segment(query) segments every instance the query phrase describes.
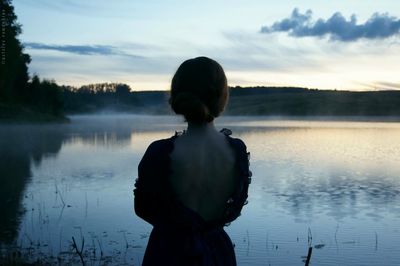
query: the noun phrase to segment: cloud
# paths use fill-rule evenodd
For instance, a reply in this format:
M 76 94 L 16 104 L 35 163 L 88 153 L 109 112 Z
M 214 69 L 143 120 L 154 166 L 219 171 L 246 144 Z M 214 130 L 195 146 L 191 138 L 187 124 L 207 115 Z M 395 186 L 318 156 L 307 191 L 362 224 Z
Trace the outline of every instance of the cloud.
M 88 3 L 84 3 L 84 1 L 68 0 L 59 1 L 45 0 L 37 0 L 33 1 L 29 0 L 18 0 L 18 4 L 22 4 L 28 6 L 29 6 L 40 9 L 44 9 L 53 10 L 64 13 L 68 12 L 76 14 L 86 13 L 90 14 L 97 10 L 95 5 L 89 5 Z
M 53 45 L 31 42 L 27 42 L 23 44 L 27 48 L 39 50 L 53 50 L 57 51 L 70 53 L 82 55 L 119 55 L 133 57 L 138 58 L 142 56 L 128 54 L 124 52 L 113 46 L 107 45 Z
M 400 20 L 395 17 L 391 16 L 387 13 L 375 13 L 363 24 L 357 24 L 357 17 L 353 14 L 348 21 L 340 12 L 334 13 L 329 19 L 325 20 L 320 18 L 316 21 L 312 21 L 312 11 L 308 10 L 302 15 L 296 7 L 290 17 L 274 23 L 270 26 L 263 26 L 260 33 L 288 32 L 290 36 L 299 37 L 313 36 L 318 37 L 330 36 L 330 40 L 336 40 L 346 42 L 355 41 L 362 38 L 367 39 L 383 39 L 400 34 Z
M 380 81 L 382 82 L 376 82 L 378 83 L 374 84 L 374 87 L 377 88 L 377 87 L 386 89 L 391 90 L 399 90 L 400 88 L 400 83 L 390 82 Z
M 108 55 L 113 54 L 113 46 L 103 45 L 50 45 L 38 43 L 28 42 L 29 43 L 24 43 L 24 44 L 26 48 L 42 50 L 55 50 L 57 51 L 73 53 L 83 55 L 91 55 L 95 54 Z
M 139 12 L 132 11 L 131 5 L 136 6 L 138 5 L 132 1 L 126 0 L 120 0 L 118 5 L 110 5 L 110 1 L 106 0 L 87 1 L 75 0 L 60 0 L 56 1 L 52 0 L 19 0 L 15 1 L 15 5 L 20 5 L 31 8 L 36 9 L 40 12 L 45 12 L 47 11 L 52 13 L 56 12 L 63 15 L 70 14 L 77 16 L 102 18 L 127 18 L 132 19 L 132 13 L 136 18 Z

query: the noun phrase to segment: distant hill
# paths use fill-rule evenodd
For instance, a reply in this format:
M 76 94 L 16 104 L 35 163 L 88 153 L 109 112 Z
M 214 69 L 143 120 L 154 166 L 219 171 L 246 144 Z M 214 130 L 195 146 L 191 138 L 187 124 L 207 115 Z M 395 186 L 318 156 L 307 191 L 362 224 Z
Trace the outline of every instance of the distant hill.
M 361 92 L 328 90 L 321 90 L 301 88 L 274 88 L 276 87 L 242 88 L 236 87 L 231 89 L 231 95 L 229 104 L 226 113 L 233 115 L 276 115 L 299 116 L 400 116 L 400 91 L 365 91 Z
M 294 87 L 232 87 L 230 90 L 230 99 L 227 107 L 225 111 L 225 115 L 256 115 L 311 116 L 396 116 L 400 117 L 400 91 L 365 91 L 361 92 L 328 90 L 322 90 Z M 95 94 L 85 99 L 76 92 L 64 97 L 65 106 L 66 113 L 71 113 L 116 112 L 128 112 L 154 114 L 172 114 L 168 103 L 169 93 L 166 91 L 142 91 L 125 93 L 120 97 L 116 94 L 109 94 L 108 96 Z

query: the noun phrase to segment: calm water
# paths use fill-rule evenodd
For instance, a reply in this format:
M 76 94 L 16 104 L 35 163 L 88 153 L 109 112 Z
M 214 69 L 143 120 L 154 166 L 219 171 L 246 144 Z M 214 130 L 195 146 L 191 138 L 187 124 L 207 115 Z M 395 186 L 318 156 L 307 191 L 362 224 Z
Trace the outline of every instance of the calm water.
M 217 124 L 218 128 L 227 127 L 246 142 L 251 155 L 253 179 L 249 193 L 249 202 L 239 218 L 226 229 L 233 240 L 239 265 L 302 265 L 309 246 L 314 247 L 311 261 L 312 265 L 400 265 L 400 123 L 289 121 L 240 118 L 221 118 Z M 0 174 L 2 183 L 0 187 L 0 242 L 3 249 L 17 246 L 37 257 L 59 256 L 63 260 L 79 258 L 70 250 L 73 236 L 79 247 L 85 238 L 84 258 L 95 265 L 99 264 L 101 249 L 103 253 L 101 262 L 139 265 L 145 249 L 151 227 L 133 214 L 133 198 L 132 191 L 138 163 L 146 148 L 154 140 L 168 137 L 185 126 L 179 118 L 167 117 L 122 116 L 73 116 L 71 124 L 54 126 L 0 126 Z

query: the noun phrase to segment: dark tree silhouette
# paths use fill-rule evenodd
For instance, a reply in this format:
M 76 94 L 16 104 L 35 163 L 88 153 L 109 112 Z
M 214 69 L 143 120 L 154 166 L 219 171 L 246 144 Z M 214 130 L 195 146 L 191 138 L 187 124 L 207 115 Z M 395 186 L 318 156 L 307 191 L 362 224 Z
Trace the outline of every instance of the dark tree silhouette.
M 63 97 L 65 104 L 64 110 L 69 113 L 92 112 L 105 110 L 114 111 L 135 111 L 139 104 L 137 97 L 137 92 L 132 91 L 129 85 L 121 83 L 99 83 L 93 84 L 84 85 L 78 88 L 63 86 Z
M 17 16 L 15 15 L 11 0 L 0 0 L 1 29 L 0 34 L 1 39 L 0 44 L 1 45 L 0 60 L 0 119 L 35 120 L 50 120 L 53 118 L 58 118 L 63 117 L 63 101 L 62 88 L 56 84 L 54 80 L 41 80 L 36 74 L 29 82 L 28 65 L 31 60 L 30 56 L 22 51 L 24 48 L 18 38 L 22 31 L 22 27 L 17 21 Z
M 41 81 L 37 75 L 34 75 L 31 82 L 29 84 L 27 93 L 24 95 L 28 96 L 25 102 L 30 105 L 32 109 L 39 112 L 44 113 L 52 114 L 57 116 L 62 115 L 63 111 L 63 98 L 62 94 L 61 87 L 56 84 L 54 80 L 47 80 L 45 79 Z
M 0 66 L 0 101 L 7 102 L 16 102 L 23 101 L 26 97 L 28 86 L 29 75 L 28 74 L 28 64 L 30 63 L 31 59 L 29 55 L 23 52 L 23 46 L 18 39 L 18 35 L 20 35 L 22 31 L 21 25 L 17 21 L 17 16 L 15 15 L 11 0 L 0 0 L 1 31 L 0 34 L 1 55 Z

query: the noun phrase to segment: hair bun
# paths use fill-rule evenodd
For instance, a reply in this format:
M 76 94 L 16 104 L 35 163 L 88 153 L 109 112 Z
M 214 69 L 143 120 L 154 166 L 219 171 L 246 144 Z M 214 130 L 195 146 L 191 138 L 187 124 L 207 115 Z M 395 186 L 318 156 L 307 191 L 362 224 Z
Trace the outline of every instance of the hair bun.
M 225 106 L 229 93 L 225 74 L 221 66 L 215 61 L 206 57 L 196 57 L 198 58 L 189 59 L 185 61 L 180 65 L 172 79 L 171 85 L 170 104 L 175 113 L 184 115 L 186 122 L 193 122 L 201 124 L 210 122 L 222 112 Z
M 175 113 L 184 115 L 187 121 L 199 122 L 212 121 L 213 117 L 210 114 L 210 112 L 206 105 L 195 95 L 193 93 L 185 92 L 178 93 L 172 100 L 171 106 Z

